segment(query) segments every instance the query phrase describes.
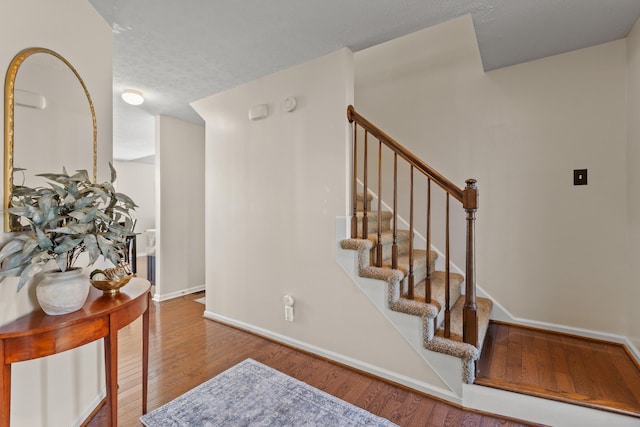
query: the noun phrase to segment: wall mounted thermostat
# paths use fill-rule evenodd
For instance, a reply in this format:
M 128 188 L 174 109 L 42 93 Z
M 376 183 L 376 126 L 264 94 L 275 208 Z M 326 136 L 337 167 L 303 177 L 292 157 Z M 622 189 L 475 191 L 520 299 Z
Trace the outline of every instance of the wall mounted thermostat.
M 295 97 L 288 97 L 282 102 L 282 107 L 285 112 L 291 112 L 296 108 L 297 102 Z
M 261 104 L 250 107 L 248 115 L 250 120 L 257 120 L 268 117 L 268 105 L 266 104 Z

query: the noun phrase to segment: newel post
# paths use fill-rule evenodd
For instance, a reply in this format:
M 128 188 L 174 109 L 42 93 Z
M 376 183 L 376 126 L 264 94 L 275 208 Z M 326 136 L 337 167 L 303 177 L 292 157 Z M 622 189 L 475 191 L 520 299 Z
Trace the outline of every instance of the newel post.
M 465 302 L 463 310 L 463 342 L 476 346 L 478 346 L 478 323 L 476 297 L 475 256 L 475 213 L 478 207 L 478 191 L 475 179 L 468 179 L 463 194 L 463 207 L 467 213 L 466 218 L 467 224 L 466 257 Z

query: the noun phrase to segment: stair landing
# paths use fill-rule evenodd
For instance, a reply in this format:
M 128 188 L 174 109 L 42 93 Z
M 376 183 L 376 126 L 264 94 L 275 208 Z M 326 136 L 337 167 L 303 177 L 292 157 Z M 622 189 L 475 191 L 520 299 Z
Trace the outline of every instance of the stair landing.
M 482 354 L 478 362 L 479 371 L 474 384 L 490 387 L 627 415 L 640 419 L 640 366 L 629 354 L 624 346 L 619 344 L 492 321 L 489 326 Z

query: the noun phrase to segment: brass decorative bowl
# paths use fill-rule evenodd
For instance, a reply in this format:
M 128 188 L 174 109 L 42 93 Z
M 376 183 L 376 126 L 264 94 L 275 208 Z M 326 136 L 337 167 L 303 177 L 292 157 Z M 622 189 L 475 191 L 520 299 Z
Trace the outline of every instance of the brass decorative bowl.
M 104 294 L 115 294 L 119 293 L 121 287 L 125 286 L 131 279 L 134 275 L 132 274 L 127 276 L 121 277 L 117 279 L 107 280 L 90 280 L 92 285 L 98 289 L 103 291 Z

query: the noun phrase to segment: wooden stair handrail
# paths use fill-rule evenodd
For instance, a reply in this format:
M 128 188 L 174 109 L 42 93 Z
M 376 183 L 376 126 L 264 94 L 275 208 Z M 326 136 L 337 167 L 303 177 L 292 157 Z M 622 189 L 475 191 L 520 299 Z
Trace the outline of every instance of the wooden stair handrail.
M 355 111 L 353 104 L 347 107 L 347 117 L 350 123 L 355 123 L 364 129 L 364 193 L 363 202 L 362 239 L 368 237 L 367 198 L 368 191 L 367 178 L 367 138 L 370 134 L 379 140 L 378 163 L 378 196 L 376 262 L 376 266 L 382 267 L 382 249 L 380 233 L 381 187 L 382 143 L 394 153 L 393 190 L 393 229 L 392 268 L 397 268 L 398 251 L 396 242 L 397 238 L 397 158 L 398 154 L 411 165 L 410 182 L 410 206 L 409 210 L 410 224 L 408 285 L 407 297 L 414 300 L 413 247 L 413 210 L 414 168 L 427 177 L 427 273 L 425 281 L 425 301 L 430 301 L 431 293 L 430 252 L 431 180 L 447 192 L 446 205 L 445 306 L 445 338 L 450 336 L 450 306 L 449 295 L 450 291 L 449 220 L 449 195 L 459 201 L 466 212 L 466 221 L 465 302 L 463 310 L 463 341 L 478 348 L 478 323 L 476 297 L 475 258 L 475 213 L 478 207 L 478 192 L 475 179 L 467 179 L 464 191 L 428 165 L 372 123 Z M 357 237 L 356 199 L 357 185 L 357 126 L 354 126 L 353 193 L 352 239 Z
M 411 152 L 373 124 L 356 111 L 352 104 L 347 107 L 347 117 L 350 123 L 357 122 L 360 126 L 386 145 L 394 152 L 399 155 L 442 188 L 457 200 L 463 203 L 463 190 L 425 163 Z

